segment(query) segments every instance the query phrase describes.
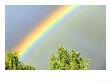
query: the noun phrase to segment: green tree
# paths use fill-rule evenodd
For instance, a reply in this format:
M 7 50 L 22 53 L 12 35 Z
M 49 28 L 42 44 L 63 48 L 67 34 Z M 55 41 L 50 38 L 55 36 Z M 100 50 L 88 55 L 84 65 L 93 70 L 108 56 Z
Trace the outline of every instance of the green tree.
M 5 57 L 5 69 L 8 70 L 35 70 L 35 67 L 31 65 L 27 65 L 21 62 L 19 59 L 18 53 L 14 51 L 7 51 Z
M 49 69 L 52 70 L 87 70 L 89 65 L 89 59 L 88 58 L 84 58 L 80 56 L 80 53 L 75 51 L 76 50 L 71 50 L 69 53 L 68 50 L 62 46 L 59 46 L 57 49 L 57 54 L 55 55 L 56 54 L 51 54 L 49 57 Z

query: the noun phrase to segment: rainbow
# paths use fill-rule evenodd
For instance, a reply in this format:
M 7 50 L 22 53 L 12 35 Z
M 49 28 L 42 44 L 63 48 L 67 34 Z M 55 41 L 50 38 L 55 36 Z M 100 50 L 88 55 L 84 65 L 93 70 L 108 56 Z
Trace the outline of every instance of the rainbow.
M 38 24 L 40 25 L 35 26 L 35 27 L 30 33 L 29 32 L 27 36 L 26 34 L 26 36 L 22 41 L 21 40 L 19 44 L 18 42 L 18 44 L 14 49 L 14 50 L 19 52 L 19 56 L 23 56 L 31 47 L 32 49 L 32 47 L 36 42 L 40 40 L 40 38 L 44 36 L 47 32 L 53 28 L 57 28 L 54 26 L 59 22 L 66 16 L 71 12 L 77 9 L 78 6 L 74 5 L 64 5 L 60 6 L 48 16 L 42 21 Z

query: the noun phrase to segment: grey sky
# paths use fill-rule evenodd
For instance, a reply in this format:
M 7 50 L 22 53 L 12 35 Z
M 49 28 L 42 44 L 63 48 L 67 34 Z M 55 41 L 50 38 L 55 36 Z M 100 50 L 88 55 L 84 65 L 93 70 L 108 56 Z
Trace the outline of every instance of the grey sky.
M 41 41 L 41 44 L 36 44 L 33 48 L 29 50 L 26 56 L 22 61 L 25 61 L 23 62 L 33 64 L 38 67 L 40 68 L 38 69 L 47 69 L 48 65 L 48 55 L 54 52 L 55 54 L 56 50 L 56 49 L 59 44 L 63 44 L 67 49 L 75 49 L 78 51 L 80 51 L 82 56 L 90 58 L 90 62 L 91 61 L 89 69 L 99 69 L 103 70 L 106 69 L 106 7 L 102 5 L 98 6 L 94 6 L 96 5 L 92 6 L 81 6 L 79 12 L 74 16 L 68 17 L 64 24 L 58 26 L 62 26 L 64 28 L 55 32 L 51 35 Z M 6 6 L 6 19 L 5 17 L 6 23 L 6 32 L 5 36 L 6 44 L 6 50 L 12 49 L 17 43 L 21 41 L 21 40 L 29 31 L 33 29 L 32 27 L 37 24 L 41 21 L 48 15 L 58 7 L 59 6 Z

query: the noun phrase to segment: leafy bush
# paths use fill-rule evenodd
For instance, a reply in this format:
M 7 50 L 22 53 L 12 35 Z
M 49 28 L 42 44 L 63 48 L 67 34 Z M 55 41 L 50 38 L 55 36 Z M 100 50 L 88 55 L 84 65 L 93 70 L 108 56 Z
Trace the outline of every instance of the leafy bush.
M 5 69 L 8 70 L 36 70 L 34 69 L 36 68 L 31 65 L 27 65 L 21 62 L 18 57 L 18 53 L 14 51 L 7 51 L 5 57 Z
M 89 59 L 88 58 L 84 58 L 80 56 L 80 53 L 75 51 L 76 50 L 71 50 L 69 53 L 68 50 L 62 46 L 59 46 L 57 52 L 56 56 L 55 54 L 51 54 L 49 57 L 49 69 L 52 70 L 87 70 L 89 65 Z

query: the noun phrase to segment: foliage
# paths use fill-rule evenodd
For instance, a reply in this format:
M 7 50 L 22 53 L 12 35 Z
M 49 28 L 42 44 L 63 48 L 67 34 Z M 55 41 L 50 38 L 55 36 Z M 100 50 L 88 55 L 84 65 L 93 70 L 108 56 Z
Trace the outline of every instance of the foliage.
M 56 49 L 58 49 L 57 52 L 56 56 L 55 54 L 51 54 L 49 57 L 49 69 L 52 70 L 87 70 L 89 65 L 89 59 L 87 58 L 82 58 L 80 55 L 80 53 L 75 51 L 76 50 L 71 50 L 69 53 L 68 50 L 62 46 L 60 46 Z
M 27 65 L 23 63 L 19 60 L 18 53 L 14 51 L 7 51 L 5 57 L 5 69 L 8 70 L 36 70 L 34 69 L 36 68 L 31 65 Z

